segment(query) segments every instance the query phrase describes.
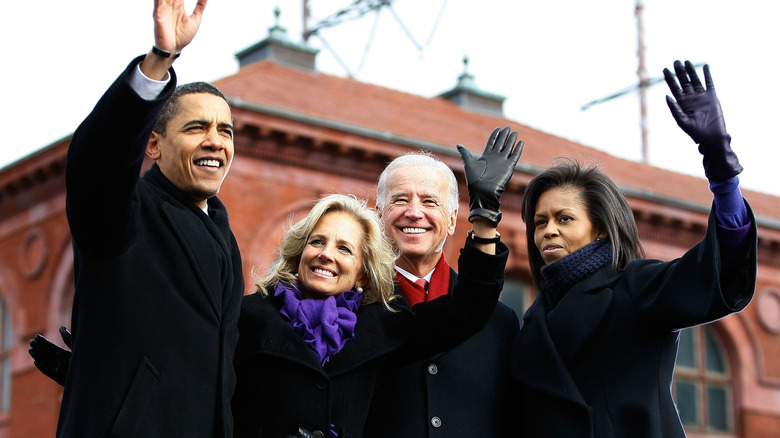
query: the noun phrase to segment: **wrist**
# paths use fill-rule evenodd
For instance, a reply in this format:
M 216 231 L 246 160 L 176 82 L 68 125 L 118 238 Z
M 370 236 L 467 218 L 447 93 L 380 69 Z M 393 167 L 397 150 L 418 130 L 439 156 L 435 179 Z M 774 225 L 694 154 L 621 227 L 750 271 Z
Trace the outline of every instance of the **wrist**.
M 468 233 L 468 239 L 476 243 L 481 244 L 494 244 L 500 242 L 500 233 L 494 231 L 493 237 L 485 237 L 476 235 L 475 230 L 470 230 Z
M 155 45 L 153 45 L 151 49 L 151 53 L 155 55 L 165 59 L 170 58 L 176 59 L 177 58 L 181 55 L 181 52 L 177 52 L 173 53 L 159 48 Z

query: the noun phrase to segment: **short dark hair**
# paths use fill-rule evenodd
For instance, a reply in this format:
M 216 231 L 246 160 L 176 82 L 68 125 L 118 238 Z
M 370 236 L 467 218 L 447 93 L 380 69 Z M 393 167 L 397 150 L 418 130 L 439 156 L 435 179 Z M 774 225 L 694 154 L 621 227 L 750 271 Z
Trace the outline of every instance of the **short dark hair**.
M 153 128 L 153 131 L 165 136 L 166 128 L 169 121 L 176 116 L 179 110 L 179 100 L 183 95 L 203 93 L 210 94 L 220 97 L 227 102 L 226 98 L 218 88 L 211 84 L 206 82 L 193 82 L 191 83 L 183 84 L 176 87 L 169 99 L 164 103 L 157 120 Z
M 535 285 L 540 291 L 545 285 L 540 271 L 544 264 L 541 255 L 535 243 L 535 234 L 534 219 L 537 202 L 541 195 L 551 189 L 559 187 L 568 187 L 579 188 L 589 219 L 594 227 L 606 233 L 612 247 L 613 255 L 613 269 L 622 270 L 632 261 L 644 257 L 644 251 L 639 238 L 636 223 L 630 207 L 623 194 L 612 180 L 595 166 L 583 167 L 575 159 L 564 159 L 557 164 L 540 173 L 529 182 L 523 197 L 522 216 L 526 226 L 527 247 L 530 267 Z

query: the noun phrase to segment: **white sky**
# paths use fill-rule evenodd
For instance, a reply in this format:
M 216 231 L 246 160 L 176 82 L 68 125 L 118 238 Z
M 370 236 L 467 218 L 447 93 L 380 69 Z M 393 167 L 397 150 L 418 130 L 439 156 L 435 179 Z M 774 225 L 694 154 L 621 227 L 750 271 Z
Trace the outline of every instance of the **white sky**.
M 477 85 L 486 91 L 505 96 L 505 116 L 512 120 L 634 161 L 641 158 L 638 93 L 632 93 L 582 111 L 580 106 L 637 83 L 637 31 L 633 0 L 554 1 L 486 0 L 395 0 L 393 9 L 416 42 L 412 41 L 390 10 L 369 14 L 320 33 L 342 62 L 316 37 L 309 42 L 321 50 L 316 63 L 320 71 L 346 77 L 342 63 L 361 81 L 430 97 L 452 88 L 463 70 L 462 57 L 466 55 Z M 0 148 L 0 168 L 71 133 L 133 56 L 145 53 L 152 44 L 152 0 L 129 2 L 99 0 L 57 1 L 6 1 L 0 21 L 3 61 L 0 78 L 4 88 L 0 117 L 10 128 Z M 771 175 L 780 159 L 780 136 L 773 130 L 779 123 L 780 91 L 775 76 L 780 70 L 778 55 L 780 3 L 761 0 L 643 0 L 647 74 L 653 79 L 677 59 L 709 63 L 735 150 L 745 169 L 740 178 L 744 187 L 780 196 L 780 184 Z M 302 30 L 301 0 L 252 1 L 248 0 L 210 0 L 199 33 L 175 65 L 181 83 L 199 80 L 211 81 L 237 72 L 235 53 L 266 37 L 268 28 L 274 23 L 274 7 L 281 7 L 280 23 L 297 42 Z M 667 85 L 662 81 L 648 91 L 649 162 L 656 166 L 703 177 L 701 158 L 694 143 L 676 125 L 666 105 Z M 311 0 L 311 26 L 353 0 Z

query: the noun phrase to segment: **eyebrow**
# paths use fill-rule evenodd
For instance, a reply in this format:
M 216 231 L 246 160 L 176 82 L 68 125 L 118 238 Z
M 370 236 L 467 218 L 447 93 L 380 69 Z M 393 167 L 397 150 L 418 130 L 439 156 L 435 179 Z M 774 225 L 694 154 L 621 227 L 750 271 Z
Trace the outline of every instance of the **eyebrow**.
M 556 216 L 561 214 L 567 212 L 573 211 L 573 209 L 568 207 L 565 207 L 560 209 L 553 212 L 553 216 Z M 535 212 L 534 217 L 545 217 L 548 215 L 541 213 L 536 213 Z
M 211 121 L 196 119 L 195 120 L 191 120 L 184 124 L 183 127 L 195 126 L 199 126 L 210 125 Z M 232 124 L 224 122 L 217 123 L 218 128 L 228 128 L 231 130 L 235 130 Z

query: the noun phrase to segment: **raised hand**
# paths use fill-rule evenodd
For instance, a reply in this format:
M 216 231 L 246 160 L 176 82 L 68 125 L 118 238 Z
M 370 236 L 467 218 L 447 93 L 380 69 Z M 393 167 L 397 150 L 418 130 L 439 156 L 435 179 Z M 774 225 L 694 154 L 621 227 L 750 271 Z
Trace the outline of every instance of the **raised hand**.
M 489 137 L 483 153 L 479 159 L 475 160 L 468 149 L 461 145 L 456 145 L 463 160 L 469 194 L 470 213 L 468 218 L 471 223 L 478 218 L 483 218 L 490 222 L 493 227 L 497 226 L 501 219 L 500 204 L 500 198 L 506 185 L 511 178 L 516 164 L 522 152 L 524 142 L 521 140 L 516 143 L 518 132 L 513 133 L 508 126 L 503 129 L 496 128 Z
M 154 22 L 155 45 L 159 48 L 174 53 L 179 52 L 192 41 L 199 28 L 205 8 L 207 0 L 198 0 L 191 15 L 188 15 L 185 9 L 184 0 L 155 0 L 154 13 L 153 12 Z
M 703 156 L 703 164 L 706 177 L 712 181 L 723 181 L 739 174 L 743 169 L 730 146 L 731 136 L 727 133 L 720 103 L 716 95 L 708 64 L 703 66 L 706 89 L 701 82 L 692 63 L 686 60 L 684 65 L 679 61 L 675 61 L 674 66 L 676 77 L 667 69 L 663 70 L 665 79 L 674 97 L 666 96 L 667 103 L 677 123 L 699 146 L 699 151 Z
M 154 49 L 149 52 L 139 67 L 144 75 L 154 80 L 164 80 L 167 76 L 169 69 L 178 55 L 193 39 L 199 28 L 207 0 L 198 0 L 193 12 L 189 16 L 184 8 L 184 0 L 155 0 L 153 16 L 154 22 Z

